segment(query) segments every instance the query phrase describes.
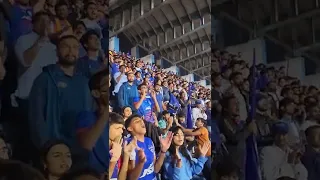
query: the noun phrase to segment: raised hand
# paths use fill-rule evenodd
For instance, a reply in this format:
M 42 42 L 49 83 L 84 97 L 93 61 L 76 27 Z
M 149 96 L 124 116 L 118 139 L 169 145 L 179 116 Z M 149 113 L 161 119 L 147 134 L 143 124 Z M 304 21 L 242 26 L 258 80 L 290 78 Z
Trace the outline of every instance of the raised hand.
M 111 158 L 110 162 L 117 162 L 121 156 L 122 150 L 122 145 L 123 139 L 121 139 L 118 141 L 112 142 L 111 146 L 112 146 L 111 150 L 109 152 L 112 157 Z
M 159 137 L 161 146 L 161 151 L 163 152 L 167 152 L 167 151 L 169 148 L 171 144 L 173 138 L 173 134 L 170 130 L 165 138 L 160 137 L 162 136 Z
M 124 152 L 126 155 L 130 155 L 134 149 L 135 150 L 138 146 L 137 143 L 137 139 L 134 135 L 134 137 L 130 143 L 128 145 L 128 143 L 126 140 L 124 146 L 123 150 L 124 148 Z
M 204 143 L 203 146 L 198 145 L 200 146 L 199 147 L 198 146 L 199 150 L 201 156 L 206 156 L 207 153 L 211 146 L 211 142 L 209 141 L 208 141 Z

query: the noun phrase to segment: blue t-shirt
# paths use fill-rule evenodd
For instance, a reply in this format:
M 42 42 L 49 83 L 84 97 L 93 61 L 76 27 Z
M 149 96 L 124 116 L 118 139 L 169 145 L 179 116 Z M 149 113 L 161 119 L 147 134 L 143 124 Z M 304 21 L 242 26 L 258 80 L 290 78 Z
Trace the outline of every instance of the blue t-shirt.
M 103 132 L 97 141 L 95 145 L 91 151 L 89 153 L 89 162 L 90 166 L 96 170 L 101 174 L 108 171 L 109 165 L 109 130 L 107 126 L 106 126 Z M 95 124 L 98 119 L 97 113 L 85 111 L 80 113 L 79 114 L 77 122 L 77 132 L 82 132 L 80 131 L 86 130 L 90 128 Z M 117 172 L 118 171 L 115 167 L 115 171 Z
M 152 104 L 153 104 L 151 99 L 150 97 L 146 97 L 146 98 L 141 105 L 137 111 L 137 113 L 141 116 L 143 116 L 144 120 L 146 120 L 148 122 L 154 123 L 154 120 L 152 114 L 152 106 L 153 108 Z M 136 103 L 140 101 L 140 97 L 136 97 L 135 99 L 134 97 L 134 103 Z
M 25 35 L 31 32 L 32 30 L 32 19 L 33 11 L 32 7 L 28 7 L 24 8 L 19 6 L 20 5 L 14 5 L 11 12 L 12 14 L 12 19 L 10 25 L 10 37 L 12 45 L 13 45 L 20 36 Z
M 154 171 L 154 165 L 155 167 L 154 161 L 156 156 L 155 153 L 155 147 L 151 139 L 147 137 L 145 137 L 144 140 L 144 142 L 137 141 L 137 143 L 138 147 L 143 149 L 147 159 L 145 163 L 141 173 L 139 177 L 139 180 L 156 180 L 156 174 Z M 138 164 L 139 161 L 138 156 L 138 151 L 136 150 L 132 152 L 132 153 L 130 156 L 130 160 L 137 162 L 134 164 Z M 128 139 L 128 143 L 130 143 L 132 139 L 131 137 L 129 138 Z

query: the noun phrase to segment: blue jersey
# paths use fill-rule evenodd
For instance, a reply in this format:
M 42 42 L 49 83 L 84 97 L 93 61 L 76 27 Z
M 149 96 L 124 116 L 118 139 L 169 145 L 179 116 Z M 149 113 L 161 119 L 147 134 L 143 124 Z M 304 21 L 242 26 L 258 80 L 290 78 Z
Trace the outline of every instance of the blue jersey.
M 139 177 L 139 180 L 156 180 L 156 174 L 154 171 L 154 165 L 155 167 L 154 161 L 156 156 L 155 155 L 155 147 L 151 139 L 147 137 L 145 137 L 144 140 L 144 142 L 137 141 L 137 144 L 139 148 L 143 149 L 147 159 L 145 163 L 142 171 Z M 138 151 L 136 150 L 132 152 L 132 153 L 130 156 L 130 160 L 137 162 L 134 164 L 138 164 Z M 132 139 L 131 136 L 128 140 L 129 143 Z
M 154 123 L 155 120 L 154 119 L 152 115 L 152 111 L 153 107 L 152 101 L 150 97 L 151 96 L 147 96 L 137 111 L 137 113 L 141 116 L 143 116 L 144 120 L 146 120 L 148 122 Z M 138 103 L 140 101 L 140 97 L 136 97 L 135 99 L 134 97 L 134 103 Z

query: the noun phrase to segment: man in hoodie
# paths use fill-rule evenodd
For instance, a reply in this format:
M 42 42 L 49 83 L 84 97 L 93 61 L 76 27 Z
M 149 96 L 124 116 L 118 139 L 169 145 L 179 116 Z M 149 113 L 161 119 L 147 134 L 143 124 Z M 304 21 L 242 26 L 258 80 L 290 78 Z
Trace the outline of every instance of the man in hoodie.
M 131 107 L 132 110 L 135 110 L 134 105 L 134 98 L 139 97 L 137 85 L 134 82 L 135 75 L 131 72 L 128 73 L 127 74 L 127 82 L 124 82 L 121 86 L 119 90 L 117 95 L 119 106 L 119 108 L 122 108 L 127 106 Z
M 76 37 L 70 35 L 62 37 L 57 44 L 57 49 L 58 63 L 44 68 L 42 73 L 35 80 L 30 94 L 29 117 L 29 122 L 32 141 L 37 148 L 40 148 L 47 140 L 56 138 L 64 140 L 71 146 L 72 154 L 76 156 L 83 155 L 81 149 L 76 140 L 76 118 L 79 112 L 92 109 L 92 99 L 88 84 L 88 79 L 82 75 L 75 72 L 75 67 L 78 57 L 80 45 Z

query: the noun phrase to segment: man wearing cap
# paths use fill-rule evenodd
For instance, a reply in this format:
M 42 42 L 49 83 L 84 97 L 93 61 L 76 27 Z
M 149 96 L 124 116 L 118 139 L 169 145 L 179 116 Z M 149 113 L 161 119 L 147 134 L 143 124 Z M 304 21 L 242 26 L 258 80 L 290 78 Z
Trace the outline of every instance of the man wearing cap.
M 281 121 L 274 124 L 272 128 L 274 139 L 274 145 L 263 148 L 260 155 L 261 161 L 261 167 L 263 179 L 268 180 L 273 180 L 282 177 L 286 176 L 288 177 L 295 178 L 298 180 L 307 180 L 308 174 L 307 170 L 304 166 L 300 161 L 301 155 L 301 150 L 297 149 L 292 149 L 289 147 L 288 138 L 289 127 L 287 123 Z
M 196 107 L 192 109 L 192 118 L 193 126 L 195 126 L 195 123 L 198 118 L 202 118 L 206 120 L 207 120 L 207 116 L 204 110 L 203 109 L 202 101 L 200 100 L 196 100 L 195 105 L 196 103 Z

